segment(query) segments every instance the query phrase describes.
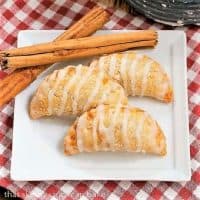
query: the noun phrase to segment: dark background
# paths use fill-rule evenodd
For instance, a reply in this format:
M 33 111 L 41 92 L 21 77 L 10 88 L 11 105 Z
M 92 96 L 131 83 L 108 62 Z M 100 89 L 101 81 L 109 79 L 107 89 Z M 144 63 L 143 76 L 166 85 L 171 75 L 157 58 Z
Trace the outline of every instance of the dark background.
M 20 198 L 16 197 L 15 196 L 13 193 L 8 190 L 1 187 L 0 188 L 0 200 L 22 200 Z M 6 197 L 7 194 L 8 197 Z

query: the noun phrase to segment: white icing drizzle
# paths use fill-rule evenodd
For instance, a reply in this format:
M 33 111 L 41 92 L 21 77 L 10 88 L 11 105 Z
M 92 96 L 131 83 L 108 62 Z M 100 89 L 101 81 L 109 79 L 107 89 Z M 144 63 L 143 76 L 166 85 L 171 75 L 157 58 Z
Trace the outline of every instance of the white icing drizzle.
M 98 66 L 98 62 L 99 61 L 95 60 L 90 64 L 90 67 L 94 67 L 93 68 Z
M 143 56 L 144 55 L 139 54 L 135 54 L 135 58 L 133 59 L 131 64 L 130 66 L 130 70 L 128 74 L 129 77 L 130 75 L 131 85 L 131 91 L 132 95 L 135 95 L 135 88 L 136 76 L 136 72 L 138 65 L 138 63 Z
M 108 142 L 106 143 L 110 144 L 111 147 L 113 142 L 112 135 L 112 134 L 109 130 L 109 128 L 106 128 L 104 125 L 104 117 L 105 113 L 104 109 L 104 105 L 101 105 L 98 107 L 97 114 L 99 122 L 99 126 L 98 128 L 99 132 L 104 134 L 105 136 L 105 143 Z M 104 146 L 100 147 L 104 150 L 107 150 L 105 144 L 104 144 Z
M 78 119 L 78 121 L 76 130 L 77 134 L 77 146 L 79 151 L 82 152 L 83 152 L 85 148 L 84 147 L 84 140 L 83 136 L 84 132 L 83 131 L 86 124 L 86 119 L 84 115 L 82 116 Z
M 105 73 L 103 72 L 105 71 L 101 70 L 97 80 L 96 79 L 94 90 L 93 88 L 92 92 L 89 97 L 86 104 L 85 105 L 83 109 L 84 111 L 87 110 L 88 107 L 93 100 L 96 96 L 97 95 L 99 90 L 101 86 L 101 83 Z
M 168 91 L 168 89 L 170 85 L 169 80 L 166 80 L 161 82 L 162 83 L 161 86 L 162 90 L 160 92 L 160 98 L 163 99 L 164 99 L 165 96 Z
M 151 120 L 148 134 L 146 134 L 147 140 L 152 141 L 149 144 L 151 149 L 149 150 L 151 150 L 156 153 L 156 152 L 159 153 L 160 151 L 160 146 L 157 144 L 156 139 L 157 134 L 158 130 L 158 127 L 156 121 L 152 119 L 149 120 Z M 137 152 L 141 152 L 145 153 L 146 152 L 145 150 L 140 148 L 140 149 L 137 150 Z M 147 112 L 146 114 L 146 118 L 148 116 Z
M 144 112 L 141 117 L 139 121 L 139 124 L 137 124 L 135 132 L 136 139 L 137 143 L 136 152 L 141 152 L 142 148 L 141 150 L 142 147 L 141 144 L 141 140 L 142 132 L 145 120 L 147 116 L 147 114 L 148 113 Z
M 143 76 L 142 83 L 141 88 L 142 86 L 141 91 L 141 96 L 143 96 L 147 86 L 147 77 L 150 70 L 152 66 L 153 61 L 148 59 L 148 60 L 144 67 Z
M 111 118 L 112 122 L 109 128 L 110 134 L 112 137 L 112 141 L 114 144 L 115 140 L 115 137 L 114 132 L 115 134 L 115 130 L 117 119 L 119 116 L 119 114 L 121 106 L 119 105 L 121 105 L 119 102 L 117 105 L 116 103 L 115 112 L 113 117 L 112 120 Z M 114 150 L 114 146 L 112 145 L 111 144 L 111 149 Z
M 130 54 L 126 53 L 122 55 L 122 58 L 120 67 L 119 71 L 120 69 L 121 78 L 123 85 L 125 89 L 126 92 L 127 90 L 127 68 L 130 66 L 127 66 L 128 55 Z
M 115 144 L 115 129 L 117 121 L 118 116 L 119 118 L 119 114 L 121 107 L 119 103 L 118 105 L 110 110 L 110 112 L 112 112 L 114 108 L 114 113 L 110 114 L 112 113 L 109 114 L 111 118 L 112 121 L 109 127 L 105 127 L 104 123 L 105 111 L 105 107 L 104 105 L 100 105 L 97 107 L 97 111 L 95 119 L 93 121 L 92 127 L 93 142 L 94 146 L 93 146 L 96 151 L 100 150 L 99 149 L 107 151 L 106 150 L 116 151 Z M 128 151 L 129 142 L 127 137 L 128 121 L 129 112 L 127 107 L 125 114 L 124 113 L 122 133 L 124 134 L 124 140 L 123 140 L 125 147 L 127 150 Z M 105 135 L 105 143 L 100 147 L 98 146 L 97 141 L 97 131 Z M 110 145 L 109 146 L 107 149 L 106 144 Z M 98 128 L 97 126 L 98 124 Z
M 97 133 L 97 123 L 99 119 L 98 112 L 99 114 L 98 109 L 101 107 L 99 106 L 96 111 L 97 113 L 96 112 L 96 117 L 95 117 L 92 125 L 92 129 L 93 143 L 94 150 L 98 151 L 99 149 L 97 141 L 98 140 Z
M 99 104 L 104 103 L 105 99 L 106 99 L 107 95 L 109 95 L 111 88 L 112 87 L 108 86 L 107 87 L 104 92 L 100 99 L 99 100 Z
M 72 110 L 75 115 L 77 111 L 77 106 L 79 94 L 80 94 L 80 90 L 85 83 L 88 79 L 92 73 L 94 69 L 92 68 L 88 68 L 88 70 L 84 77 L 81 77 L 81 78 L 80 82 L 77 83 L 74 93 L 74 98 L 72 104 Z
M 105 58 L 107 57 L 103 56 L 101 58 L 100 56 L 99 63 L 99 68 L 100 70 L 104 70 Z
M 109 144 L 110 148 L 108 148 L 112 151 L 115 151 L 115 130 L 117 119 L 117 118 L 119 115 L 120 110 L 121 106 L 121 98 L 125 95 L 121 93 L 124 91 L 122 90 L 120 90 L 120 93 L 118 101 L 115 106 L 114 109 L 114 113 L 111 117 L 111 119 L 112 121 L 110 126 L 109 127 L 105 127 L 103 123 L 104 119 L 104 115 L 105 115 L 103 108 L 104 108 L 104 105 L 100 105 L 98 111 L 99 127 L 99 131 L 105 134 L 106 142 Z M 103 96 L 102 94 L 101 102 L 103 102 L 106 96 L 106 94 L 108 94 L 110 90 L 110 88 L 108 87 L 105 92 Z M 106 150 L 105 146 L 104 149 L 105 150 Z
M 67 100 L 68 94 L 68 92 L 72 85 L 78 80 L 81 75 L 81 69 L 82 65 L 78 65 L 75 69 L 75 73 L 68 82 L 66 82 L 64 87 L 63 89 L 63 93 L 61 99 L 60 107 L 58 111 L 58 115 L 61 115 L 64 111 Z
M 112 54 L 110 60 L 110 62 L 108 70 L 109 70 L 108 74 L 112 77 L 114 77 L 115 73 L 116 66 L 117 62 L 117 54 Z
M 122 123 L 122 128 L 123 140 L 123 144 L 126 151 L 130 150 L 129 149 L 129 145 L 128 130 L 128 122 L 129 114 L 129 110 L 126 106 L 124 113 Z
M 101 150 L 105 150 L 105 151 L 107 150 L 106 145 L 105 143 L 100 146 L 98 145 L 98 141 L 97 132 L 99 132 L 105 134 L 105 137 L 106 135 L 107 136 L 106 132 L 105 133 L 106 129 L 103 123 L 104 119 L 104 105 L 99 105 L 96 110 L 96 116 L 93 121 L 92 128 L 93 145 L 93 147 L 95 150 L 96 151 Z M 108 141 L 107 137 L 106 138 L 106 141 Z
M 53 107 L 55 107 L 51 104 L 53 104 L 53 100 L 55 92 L 56 92 L 61 80 L 64 78 L 67 71 L 66 67 L 65 69 L 56 71 L 55 70 L 53 74 L 49 76 L 49 80 L 50 79 L 56 78 L 56 80 L 54 84 L 54 87 L 49 91 L 48 96 L 48 113 L 51 114 L 53 113 Z M 56 75 L 57 73 L 57 78 L 55 77 Z
M 107 136 L 105 132 L 104 131 L 104 123 L 103 125 L 104 117 L 104 105 L 100 105 L 97 107 L 96 120 L 96 121 L 93 121 L 93 140 L 96 151 L 97 150 L 99 149 L 107 151 L 106 147 L 106 143 L 107 139 L 104 143 L 99 144 L 102 146 L 98 146 L 97 141 L 98 137 L 97 136 L 97 129 L 102 135 L 103 133 L 106 139 L 107 137 Z M 97 126 L 97 120 L 98 122 L 98 128 Z
M 155 120 L 152 120 L 152 128 L 151 132 L 152 144 L 153 147 L 151 147 L 159 152 L 159 147 L 156 142 L 156 136 L 158 128 Z
M 105 114 L 103 110 L 101 108 L 99 111 L 99 131 L 105 134 L 106 142 L 109 144 L 110 148 L 108 148 L 112 151 L 116 150 L 115 149 L 115 134 L 114 136 L 116 123 L 117 120 L 116 120 L 119 115 L 120 107 L 121 106 L 116 106 L 114 114 L 111 120 L 112 120 L 111 125 L 109 127 L 105 127 L 103 121 L 104 123 L 104 116 Z
M 96 116 L 94 120 L 93 121 L 92 128 L 93 146 L 96 151 L 100 150 L 99 149 L 107 151 L 109 149 L 105 146 L 107 142 L 109 145 L 111 150 L 114 151 L 115 149 L 115 137 L 114 132 L 115 134 L 115 128 L 117 120 L 117 118 L 119 115 L 121 102 L 121 98 L 119 98 L 119 99 L 113 114 L 112 121 L 111 125 L 109 127 L 105 127 L 104 122 L 105 111 L 104 110 L 105 105 L 100 105 L 97 107 Z M 95 88 L 92 93 L 88 100 L 89 103 L 96 95 L 94 95 L 98 92 L 99 84 L 100 84 L 99 81 L 103 78 L 104 72 L 102 71 L 99 77 L 97 82 L 96 83 Z M 97 132 L 103 133 L 105 136 L 105 140 L 106 142 L 100 147 L 97 143 L 98 138 L 97 136 Z M 107 88 L 102 96 L 100 100 L 100 101 L 102 104 L 109 93 L 111 89 L 112 88 L 108 87 Z M 77 137 L 78 137 L 77 142 L 80 151 L 84 149 L 84 148 L 81 142 L 79 141 L 78 143 L 78 140 L 81 140 L 80 132 Z M 79 132 L 81 131 L 81 127 L 84 122 L 83 121 L 78 122 L 77 128 Z M 123 90 L 119 90 L 121 94 L 118 96 L 123 97 L 124 95 L 123 93 L 122 95 Z M 102 78 L 100 78 L 101 75 Z
M 111 119 L 112 121 L 110 126 L 106 128 L 102 123 L 99 123 L 99 127 L 100 131 L 101 131 L 105 134 L 106 138 L 106 140 L 110 146 L 110 148 L 113 152 L 115 149 L 115 130 L 117 119 L 118 116 L 119 118 L 119 114 L 121 106 L 121 98 L 125 95 L 121 93 L 124 91 L 122 90 L 120 90 L 120 93 L 118 101 L 115 106 L 114 109 L 114 113 L 115 114 L 111 115 Z M 100 119 L 99 117 L 99 122 L 103 122 L 103 115 L 105 114 L 101 109 L 100 111 L 100 115 L 99 113 Z

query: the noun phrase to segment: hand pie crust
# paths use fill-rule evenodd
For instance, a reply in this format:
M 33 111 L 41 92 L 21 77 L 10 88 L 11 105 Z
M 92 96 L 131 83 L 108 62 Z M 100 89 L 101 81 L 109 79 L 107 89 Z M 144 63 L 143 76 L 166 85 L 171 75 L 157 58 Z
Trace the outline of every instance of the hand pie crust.
M 45 116 L 49 116 L 54 115 L 59 116 L 64 115 L 79 115 L 85 111 L 95 107 L 100 104 L 117 104 L 115 103 L 127 104 L 127 97 L 122 86 L 115 81 L 107 75 L 107 73 L 96 68 L 90 68 L 86 66 L 79 65 L 78 67 L 70 66 L 60 70 L 56 70 L 51 74 L 46 77 L 39 86 L 32 99 L 30 103 L 30 114 L 31 118 L 36 119 Z
M 133 96 L 146 96 L 154 98 L 160 100 L 164 102 L 171 102 L 173 99 L 173 90 L 169 78 L 167 74 L 160 65 L 160 64 L 151 58 L 145 55 L 139 54 L 132 52 L 126 52 L 124 53 L 117 53 L 104 56 L 100 57 L 98 60 L 94 60 L 90 65 L 90 67 L 96 67 L 107 72 L 111 77 L 123 86 L 127 94 Z
M 166 154 L 166 140 L 164 135 L 161 129 L 155 120 L 151 118 L 149 114 L 142 110 L 137 108 L 132 108 L 127 106 L 119 105 L 101 105 L 96 108 L 88 111 L 81 115 L 70 128 L 64 140 L 64 150 L 66 155 L 70 155 L 77 154 L 83 152 L 110 151 L 140 152 L 147 153 L 155 154 L 163 156 Z

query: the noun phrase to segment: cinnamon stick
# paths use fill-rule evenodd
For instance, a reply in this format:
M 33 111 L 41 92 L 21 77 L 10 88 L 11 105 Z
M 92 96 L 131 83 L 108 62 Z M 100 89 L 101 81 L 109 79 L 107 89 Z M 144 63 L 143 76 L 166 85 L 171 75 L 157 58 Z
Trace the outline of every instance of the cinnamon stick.
M 90 48 L 108 46 L 116 44 L 120 44 L 124 43 L 140 41 L 152 40 L 156 40 L 157 38 L 157 34 L 155 31 L 151 30 L 144 30 L 146 31 L 129 32 L 125 33 L 121 33 L 104 35 L 88 37 L 75 39 L 51 42 L 39 44 L 26 47 L 11 49 L 12 50 L 2 51 L 1 50 L 0 55 L 7 57 L 8 56 L 18 56 L 31 55 L 45 53 L 52 52 L 60 50 L 81 49 L 86 48 Z
M 49 67 L 49 65 L 40 65 L 40 66 L 18 69 L 4 78 L 4 79 L 0 80 L 0 107 L 11 100 L 13 98 L 23 90 L 36 79 L 39 74 Z M 103 26 L 108 20 L 109 16 L 107 12 L 102 8 L 98 6 L 96 7 L 95 7 L 91 10 L 83 17 L 62 34 L 56 38 L 55 42 L 56 41 L 73 38 L 77 38 L 84 37 L 90 35 Z
M 74 50 L 66 50 L 58 51 L 51 53 L 38 54 L 34 55 L 25 56 L 7 57 L 6 63 L 4 63 L 4 66 L 6 66 L 10 68 L 15 68 L 28 67 L 37 65 L 42 64 L 49 64 L 57 62 L 75 59 L 80 58 L 84 58 L 86 57 L 100 55 L 108 53 L 112 53 L 126 50 L 138 47 L 154 47 L 156 44 L 156 40 L 147 40 L 145 41 L 131 42 L 106 46 L 101 47 L 89 48 L 78 50 L 80 49 Z

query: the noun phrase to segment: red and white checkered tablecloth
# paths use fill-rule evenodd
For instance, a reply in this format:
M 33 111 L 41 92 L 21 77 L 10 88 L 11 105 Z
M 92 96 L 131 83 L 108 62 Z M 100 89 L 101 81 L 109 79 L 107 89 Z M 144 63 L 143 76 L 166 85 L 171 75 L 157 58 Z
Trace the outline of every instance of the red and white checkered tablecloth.
M 188 73 L 189 115 L 190 137 L 190 148 L 192 172 L 192 177 L 190 182 L 142 182 L 120 181 L 56 181 L 34 182 L 19 182 L 10 180 L 10 163 L 12 143 L 12 133 L 13 111 L 14 100 L 0 109 L 0 185 L 10 190 L 18 196 L 24 199 L 62 199 L 93 199 L 97 200 L 106 199 L 110 200 L 123 199 L 125 200 L 134 199 L 200 199 L 200 28 L 192 26 L 183 28 L 187 35 L 187 55 Z M 71 0 L 31 0 L 27 1 L 23 0 L 0 0 L 0 49 L 5 49 L 16 46 L 16 39 L 18 31 L 25 29 L 64 29 L 71 24 L 71 22 L 76 21 L 95 5 L 95 1 L 83 0 L 79 0 L 75 1 Z M 111 18 L 104 28 L 107 29 L 147 29 L 151 28 L 158 29 L 167 29 L 171 28 L 156 23 L 138 15 L 132 16 L 121 10 L 117 10 L 109 9 L 111 13 Z M 6 74 L 0 71 L 0 78 L 3 78 Z

